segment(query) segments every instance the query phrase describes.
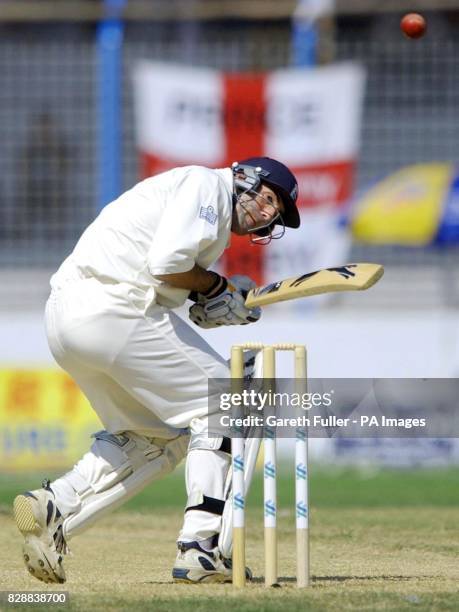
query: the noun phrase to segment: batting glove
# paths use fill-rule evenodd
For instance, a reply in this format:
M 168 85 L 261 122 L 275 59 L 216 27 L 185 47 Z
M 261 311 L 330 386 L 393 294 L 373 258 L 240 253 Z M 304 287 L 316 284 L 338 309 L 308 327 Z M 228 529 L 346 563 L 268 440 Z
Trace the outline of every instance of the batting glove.
M 204 329 L 208 329 L 225 325 L 244 325 L 258 321 L 261 315 L 261 310 L 259 307 L 252 309 L 245 308 L 245 299 L 247 292 L 254 284 L 248 277 L 234 277 L 239 288 L 223 277 L 216 275 L 217 279 L 213 286 L 204 294 L 199 293 L 196 295 L 197 303 L 190 307 L 189 313 L 189 317 L 195 324 Z M 248 285 L 248 289 L 244 288 Z

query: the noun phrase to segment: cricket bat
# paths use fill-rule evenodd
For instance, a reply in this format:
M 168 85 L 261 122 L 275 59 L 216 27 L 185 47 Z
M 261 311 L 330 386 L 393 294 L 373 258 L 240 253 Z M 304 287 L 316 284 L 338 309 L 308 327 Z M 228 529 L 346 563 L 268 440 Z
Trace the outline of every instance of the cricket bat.
M 338 267 L 324 269 L 257 287 L 249 291 L 245 303 L 245 307 L 252 308 L 295 299 L 333 292 L 365 290 L 371 287 L 382 277 L 384 270 L 382 265 L 370 263 L 353 263 Z

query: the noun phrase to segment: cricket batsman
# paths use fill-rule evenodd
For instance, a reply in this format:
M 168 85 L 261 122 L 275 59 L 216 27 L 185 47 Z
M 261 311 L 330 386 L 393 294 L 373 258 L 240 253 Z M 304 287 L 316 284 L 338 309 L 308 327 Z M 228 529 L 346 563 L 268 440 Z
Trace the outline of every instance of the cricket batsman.
M 187 499 L 182 528 L 177 539 L 178 553 L 173 569 L 173 579 L 182 582 L 231 582 L 231 562 L 220 555 L 219 544 L 231 456 L 231 439 L 207 435 L 208 378 L 229 378 L 228 363 L 173 311 L 191 297 L 195 303 L 188 309 L 191 322 L 207 330 L 222 325 L 245 325 L 260 320 L 260 308 L 245 308 L 244 292 L 255 284 L 247 277 L 236 277 L 234 283 L 209 269 L 229 246 L 231 233 L 251 236 L 254 242 L 268 243 L 283 236 L 286 227 L 299 228 L 300 219 L 296 204 L 298 189 L 296 178 L 283 163 L 263 156 L 234 163 L 231 168 L 213 169 L 196 166 L 181 167 L 144 180 L 106 206 L 84 232 L 72 252 L 51 279 L 51 293 L 46 306 L 46 330 L 50 349 L 58 364 L 75 380 L 102 422 L 105 430 L 94 433 L 91 447 L 69 472 L 51 482 L 45 479 L 43 487 L 17 496 L 14 503 L 15 521 L 24 538 L 23 557 L 30 574 L 47 583 L 64 583 L 63 555 L 68 551 L 68 542 L 108 512 L 119 506 L 152 482 L 170 473 L 186 455 L 186 481 Z

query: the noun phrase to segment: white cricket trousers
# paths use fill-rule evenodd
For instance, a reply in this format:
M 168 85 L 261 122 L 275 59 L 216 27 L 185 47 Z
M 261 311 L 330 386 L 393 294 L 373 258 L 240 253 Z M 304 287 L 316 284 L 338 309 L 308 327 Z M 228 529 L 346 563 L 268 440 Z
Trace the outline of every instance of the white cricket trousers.
M 95 279 L 72 279 L 53 291 L 46 305 L 46 330 L 50 348 L 58 364 L 71 375 L 86 396 L 108 432 L 115 433 L 131 431 L 144 436 L 170 439 L 176 437 L 178 428 L 186 428 L 194 418 L 206 417 L 208 407 L 208 378 L 227 378 L 229 374 L 227 363 L 193 329 L 170 310 L 154 304 L 145 309 L 141 292 L 126 284 L 105 284 Z M 215 440 L 211 440 L 206 450 L 195 448 L 188 453 L 186 475 L 188 495 L 195 490 L 214 498 L 223 499 L 225 479 L 229 464 L 229 457 L 215 449 Z M 199 510 L 186 512 L 181 539 L 204 539 L 219 531 L 220 517 Z M 56 496 L 62 491 L 69 489 L 58 485 Z M 72 508 L 71 500 L 65 499 L 65 507 Z M 84 456 L 86 462 L 90 461 L 90 452 Z
M 144 310 L 141 297 L 126 284 L 103 284 L 93 278 L 66 283 L 62 288 L 52 292 L 46 307 L 46 327 L 49 344 L 56 361 L 72 376 L 85 394 L 107 430 L 112 433 L 129 430 L 149 436 L 172 437 L 176 435 L 172 428 L 188 427 L 192 418 L 207 416 L 208 377 L 228 378 L 228 364 L 192 328 L 167 308 L 155 305 Z

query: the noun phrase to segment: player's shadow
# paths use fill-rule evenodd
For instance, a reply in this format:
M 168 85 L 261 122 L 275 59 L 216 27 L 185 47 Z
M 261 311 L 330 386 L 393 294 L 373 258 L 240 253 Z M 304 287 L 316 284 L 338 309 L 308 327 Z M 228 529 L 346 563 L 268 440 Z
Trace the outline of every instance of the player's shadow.
M 361 576 L 357 575 L 342 576 L 311 576 L 311 582 L 335 582 L 358 581 L 376 581 L 383 580 L 399 582 L 404 582 L 421 578 L 426 578 L 426 576 L 413 576 L 391 575 Z M 279 577 L 279 583 L 296 583 L 296 577 L 288 576 Z M 264 583 L 264 576 L 259 577 L 253 577 L 251 582 L 256 583 Z
M 430 578 L 426 576 L 379 575 L 373 576 L 345 575 L 343 576 L 311 576 L 310 581 L 313 583 L 328 583 L 354 581 L 379 581 L 381 580 L 397 582 L 407 582 L 413 580 Z M 296 577 L 288 576 L 279 577 L 279 582 L 277 586 L 282 586 L 283 583 L 290 584 L 288 583 L 296 584 L 297 580 Z M 148 581 L 141 583 L 143 584 L 160 585 L 173 584 L 172 580 L 168 581 Z M 254 576 L 250 582 L 254 584 L 264 584 L 264 576 Z

